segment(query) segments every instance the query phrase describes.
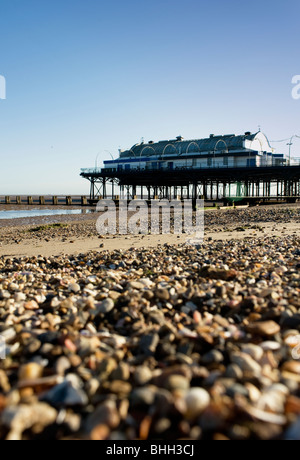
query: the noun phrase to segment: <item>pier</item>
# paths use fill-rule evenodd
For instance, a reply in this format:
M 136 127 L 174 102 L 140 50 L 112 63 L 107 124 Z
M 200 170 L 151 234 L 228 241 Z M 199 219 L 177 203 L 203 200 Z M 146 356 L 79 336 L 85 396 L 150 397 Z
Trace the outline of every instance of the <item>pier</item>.
M 137 197 L 145 200 L 160 199 L 203 199 L 207 202 L 212 201 L 226 204 L 230 202 L 245 202 L 251 204 L 256 204 L 262 202 L 297 202 L 300 197 L 300 165 L 283 166 L 228 168 L 217 168 L 189 169 L 183 168 L 175 170 L 157 170 L 110 171 L 106 169 L 96 169 L 82 170 L 81 176 L 90 182 L 90 193 L 89 200 L 90 204 L 94 204 L 100 199 L 133 199 Z

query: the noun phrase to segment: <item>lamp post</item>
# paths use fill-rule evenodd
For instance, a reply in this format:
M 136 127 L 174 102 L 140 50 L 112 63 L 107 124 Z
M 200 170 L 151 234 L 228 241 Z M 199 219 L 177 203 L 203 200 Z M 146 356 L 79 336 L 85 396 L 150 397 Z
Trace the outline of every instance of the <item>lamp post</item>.
M 293 144 L 292 139 L 293 141 L 294 136 L 292 136 L 289 143 L 287 143 L 287 146 L 289 146 L 289 166 L 291 166 L 291 148 Z
M 106 152 L 111 156 L 111 157 L 114 162 L 114 158 L 110 151 L 106 150 L 103 151 Z
M 290 138 L 290 142 L 286 144 L 288 145 L 286 146 L 289 146 L 289 166 L 291 166 L 291 148 L 293 144 L 293 139 L 298 138 L 299 140 L 300 136 L 296 135 L 294 135 Z
M 98 159 L 100 155 L 104 152 L 108 153 L 111 157 L 114 162 L 114 158 L 110 151 L 106 150 L 103 151 L 99 152 L 96 157 L 95 164 L 95 169 L 97 169 L 98 165 Z
M 101 153 L 102 152 L 99 152 L 96 157 L 95 162 L 95 172 L 96 172 L 98 165 L 97 166 L 98 159 Z

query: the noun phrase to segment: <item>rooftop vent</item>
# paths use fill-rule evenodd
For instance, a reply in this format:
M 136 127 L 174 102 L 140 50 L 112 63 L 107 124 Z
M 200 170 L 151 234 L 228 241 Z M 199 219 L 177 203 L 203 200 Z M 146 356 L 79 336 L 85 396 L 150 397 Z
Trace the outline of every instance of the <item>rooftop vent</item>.
M 154 141 L 150 140 L 152 141 L 149 141 L 149 144 L 154 144 Z
M 245 136 L 250 136 L 251 134 L 251 132 L 247 131 L 249 132 L 245 132 Z
M 210 134 L 210 138 L 214 138 L 216 136 L 214 134 Z
M 177 136 L 176 139 L 178 141 L 182 141 L 184 138 L 181 136 Z

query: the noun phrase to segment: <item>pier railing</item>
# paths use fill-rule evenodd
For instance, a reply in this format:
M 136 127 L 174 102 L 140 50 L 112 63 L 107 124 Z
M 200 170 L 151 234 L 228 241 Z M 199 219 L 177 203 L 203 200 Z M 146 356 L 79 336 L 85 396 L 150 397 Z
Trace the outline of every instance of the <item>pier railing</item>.
M 175 166 L 172 170 L 168 166 L 168 161 L 172 160 L 163 160 L 161 165 L 157 165 L 157 167 L 145 168 L 138 166 L 134 168 L 127 170 L 123 169 L 119 170 L 115 168 L 116 169 L 111 169 L 102 167 L 92 168 L 85 168 L 81 169 L 81 173 L 86 175 L 90 174 L 94 175 L 115 172 L 118 174 L 126 173 L 124 174 L 136 173 L 140 171 L 144 172 L 171 171 L 186 171 L 209 170 L 223 170 L 235 168 L 244 169 L 249 169 L 250 166 L 243 166 L 245 167 L 237 166 L 234 162 L 229 162 L 225 165 L 218 163 L 214 163 L 210 166 L 206 165 L 192 166 L 189 165 L 178 167 Z M 291 166 L 300 167 L 300 158 L 293 158 L 290 164 L 286 163 L 286 164 L 283 163 L 275 165 L 273 164 L 264 163 L 259 166 L 252 166 L 250 167 L 258 170 L 264 168 L 288 167 L 293 167 Z

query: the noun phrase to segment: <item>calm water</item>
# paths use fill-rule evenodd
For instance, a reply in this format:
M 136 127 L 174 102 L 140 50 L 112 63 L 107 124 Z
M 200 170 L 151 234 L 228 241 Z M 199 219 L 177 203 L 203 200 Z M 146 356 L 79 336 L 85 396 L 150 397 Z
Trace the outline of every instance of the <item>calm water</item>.
M 69 210 L 63 209 L 32 209 L 30 210 L 14 210 L 0 211 L 0 220 L 4 220 L 21 218 L 40 217 L 46 216 L 67 215 L 73 215 L 88 214 L 94 211 L 90 209 L 67 209 Z

